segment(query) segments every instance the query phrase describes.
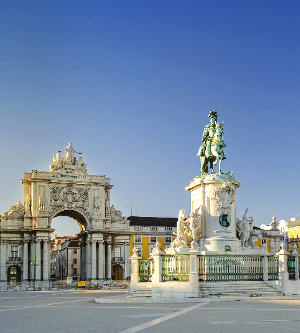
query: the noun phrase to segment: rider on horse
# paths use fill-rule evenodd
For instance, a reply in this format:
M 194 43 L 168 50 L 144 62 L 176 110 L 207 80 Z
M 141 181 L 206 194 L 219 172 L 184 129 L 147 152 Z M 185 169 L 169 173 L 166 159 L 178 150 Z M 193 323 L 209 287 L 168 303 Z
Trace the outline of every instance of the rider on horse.
M 225 145 L 223 141 L 223 127 L 221 123 L 217 123 L 217 119 L 218 115 L 217 111 L 213 110 L 209 112 L 210 124 L 205 126 L 202 138 L 202 144 L 199 149 L 197 156 L 200 156 L 201 166 L 201 175 L 208 173 L 208 160 L 210 163 L 210 168 L 212 172 L 214 172 L 213 167 L 213 162 L 215 165 L 218 159 L 219 163 L 219 171 L 221 174 L 221 161 L 225 158 L 224 153 L 224 149 Z

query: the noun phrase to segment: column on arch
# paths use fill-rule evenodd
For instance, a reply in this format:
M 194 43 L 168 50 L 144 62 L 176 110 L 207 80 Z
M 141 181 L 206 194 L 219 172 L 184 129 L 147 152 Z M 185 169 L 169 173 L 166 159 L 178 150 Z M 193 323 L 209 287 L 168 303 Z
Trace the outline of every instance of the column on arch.
M 130 254 L 130 244 L 129 242 L 125 242 L 125 249 L 124 254 L 125 268 L 124 277 L 125 279 L 130 276 L 130 258 L 129 260 Z
M 24 240 L 23 245 L 23 281 L 28 281 L 28 271 L 29 263 L 28 250 L 29 242 L 28 240 Z
M 35 247 L 36 243 L 34 241 L 30 241 L 30 263 L 29 267 L 30 271 L 30 280 L 34 280 L 35 278 Z
M 97 272 L 96 253 L 96 240 L 92 239 L 91 242 L 91 262 L 92 260 L 91 266 L 92 270 L 91 274 L 91 278 L 92 280 L 96 280 L 97 276 Z
M 104 279 L 105 277 L 104 273 L 105 271 L 105 245 L 103 240 L 99 240 L 101 241 L 98 241 L 98 279 Z
M 112 266 L 111 268 L 112 256 L 112 243 L 111 239 L 107 241 L 107 248 L 106 265 L 107 270 L 106 273 L 107 279 L 111 279 L 111 274 Z
M 6 250 L 7 242 L 5 241 L 1 241 L 1 277 L 0 279 L 2 282 L 7 281 L 6 266 Z
M 39 281 L 40 279 L 41 281 L 41 240 L 37 239 L 39 240 L 36 240 L 36 252 L 35 273 L 35 280 Z
M 86 270 L 86 274 L 85 276 L 87 281 L 90 281 L 91 279 L 91 241 L 90 239 L 86 239 Z
M 49 281 L 49 270 L 50 262 L 49 258 L 50 256 L 49 245 L 49 241 L 47 238 L 45 241 L 44 239 L 43 252 L 43 281 Z

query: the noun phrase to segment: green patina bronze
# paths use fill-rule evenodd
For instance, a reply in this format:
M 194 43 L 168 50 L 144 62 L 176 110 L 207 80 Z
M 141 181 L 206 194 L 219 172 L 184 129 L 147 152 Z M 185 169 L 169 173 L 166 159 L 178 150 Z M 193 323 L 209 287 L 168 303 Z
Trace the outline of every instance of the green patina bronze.
M 201 168 L 201 175 L 208 174 L 208 162 L 210 162 L 210 167 L 211 173 L 214 173 L 213 166 L 214 165 L 218 164 L 219 168 L 219 173 L 221 173 L 221 166 L 222 160 L 226 158 L 224 154 L 224 149 L 226 146 L 223 140 L 224 133 L 223 130 L 223 123 L 217 123 L 217 119 L 218 115 L 217 111 L 213 110 L 209 112 L 210 124 L 204 127 L 204 130 L 202 138 L 202 144 L 199 149 L 197 156 L 200 156 Z

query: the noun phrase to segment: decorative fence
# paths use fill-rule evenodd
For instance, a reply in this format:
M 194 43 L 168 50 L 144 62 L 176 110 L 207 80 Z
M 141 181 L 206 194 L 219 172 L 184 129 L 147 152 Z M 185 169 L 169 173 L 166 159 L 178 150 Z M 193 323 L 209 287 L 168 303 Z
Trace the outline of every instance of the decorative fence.
M 183 281 L 188 282 L 189 280 L 190 266 L 190 256 L 188 255 L 162 255 L 162 280 L 163 282 L 168 281 Z
M 242 280 L 247 281 L 252 281 L 263 280 L 263 273 L 262 256 L 238 255 L 198 255 L 198 280 L 210 282 L 211 281 L 238 281 Z
M 263 256 L 253 255 L 198 255 L 197 260 L 198 280 L 206 282 L 231 281 L 254 281 L 263 280 Z M 190 271 L 190 256 L 185 254 L 179 255 L 161 255 L 161 281 L 183 281 L 188 282 Z M 151 282 L 154 269 L 154 264 L 153 259 L 138 259 L 138 268 L 139 282 Z M 279 265 L 278 256 L 267 256 L 268 280 L 278 280 L 279 272 Z M 289 255 L 288 260 L 288 265 L 289 279 L 295 279 L 295 257 Z
M 138 262 L 139 281 L 140 282 L 151 282 L 152 280 L 153 269 L 154 269 L 153 263 L 153 259 L 139 259 Z
M 295 280 L 295 256 L 288 256 L 288 262 L 287 260 L 288 265 L 288 269 L 289 277 L 290 280 Z
M 268 256 L 268 280 L 278 280 L 279 276 L 279 260 L 278 256 L 274 255 L 272 256 Z

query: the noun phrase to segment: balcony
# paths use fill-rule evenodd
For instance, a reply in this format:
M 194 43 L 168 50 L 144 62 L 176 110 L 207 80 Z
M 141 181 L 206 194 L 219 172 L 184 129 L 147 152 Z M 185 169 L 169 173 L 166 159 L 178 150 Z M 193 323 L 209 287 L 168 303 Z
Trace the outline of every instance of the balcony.
M 11 262 L 22 261 L 21 258 L 22 257 L 9 257 L 8 260 L 9 261 Z
M 124 262 L 123 257 L 112 257 L 112 262 Z

